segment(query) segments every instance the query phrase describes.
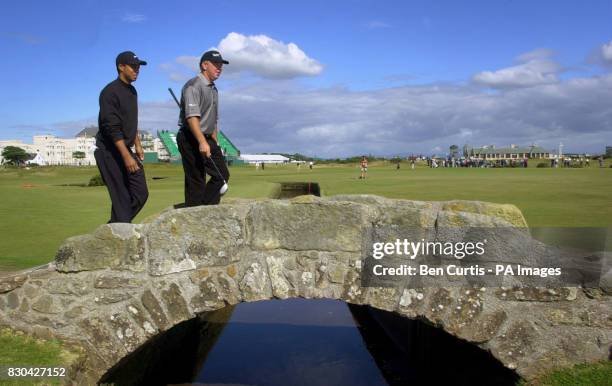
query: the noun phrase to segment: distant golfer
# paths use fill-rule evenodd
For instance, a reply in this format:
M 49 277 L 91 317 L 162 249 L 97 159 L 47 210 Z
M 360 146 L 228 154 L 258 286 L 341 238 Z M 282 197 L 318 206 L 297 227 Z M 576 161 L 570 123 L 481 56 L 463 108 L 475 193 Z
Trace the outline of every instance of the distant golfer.
M 218 51 L 207 51 L 202 55 L 199 65 L 200 73 L 185 84 L 181 94 L 179 124 L 180 130 L 177 136 L 177 144 L 182 157 L 182 161 L 185 177 L 185 203 L 187 207 L 202 205 L 217 205 L 220 201 L 221 189 L 229 178 L 229 173 L 220 148 L 218 144 L 218 92 L 214 82 L 220 77 L 224 64 L 229 64 Z M 206 183 L 206 173 L 212 177 Z
M 110 223 L 122 222 L 129 223 L 139 212 L 147 201 L 148 193 L 143 166 L 144 154 L 138 133 L 137 90 L 131 85 L 138 77 L 140 66 L 148 64 L 141 60 L 131 51 L 121 52 L 117 57 L 115 64 L 119 77 L 107 85 L 101 92 L 99 98 L 99 110 L 98 124 L 99 130 L 96 136 L 96 149 L 94 153 L 98 168 L 109 192 L 112 204 Z M 134 145 L 135 155 L 130 149 Z
M 368 165 L 368 161 L 366 157 L 367 156 L 363 156 L 361 161 L 360 162 L 360 175 L 359 179 L 366 179 Z

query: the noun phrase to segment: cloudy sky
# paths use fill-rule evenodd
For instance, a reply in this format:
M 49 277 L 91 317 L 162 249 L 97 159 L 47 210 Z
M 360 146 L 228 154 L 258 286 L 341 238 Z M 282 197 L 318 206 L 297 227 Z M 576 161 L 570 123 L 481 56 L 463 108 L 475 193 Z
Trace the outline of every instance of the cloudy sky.
M 114 61 L 118 52 L 130 49 L 149 62 L 135 84 L 139 93 L 141 130 L 176 129 L 178 112 L 166 89 L 170 87 L 178 92 L 186 80 L 195 75 L 199 56 L 208 49 L 217 47 L 230 62 L 217 84 L 220 91 L 221 128 L 243 152 L 298 152 L 323 158 L 364 154 L 389 155 L 445 153 L 450 145 L 538 145 L 555 150 L 562 141 L 566 152 L 601 153 L 612 141 L 612 0 L 566 1 L 491 0 L 435 1 L 247 1 L 219 0 L 215 2 L 79 1 L 40 1 L 22 0 L 1 5 L 0 42 L 3 59 L 0 63 L 0 138 L 30 141 L 33 134 L 73 135 L 86 125 L 97 123 L 99 91 L 116 76 Z

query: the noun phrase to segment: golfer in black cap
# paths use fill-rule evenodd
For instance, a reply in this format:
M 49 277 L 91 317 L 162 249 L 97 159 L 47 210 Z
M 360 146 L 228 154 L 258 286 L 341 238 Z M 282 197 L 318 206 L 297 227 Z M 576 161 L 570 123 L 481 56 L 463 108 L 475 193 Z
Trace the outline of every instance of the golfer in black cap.
M 185 84 L 181 94 L 179 124 L 180 130 L 177 136 L 177 143 L 181 154 L 185 177 L 185 206 L 210 205 L 215 205 L 220 202 L 221 190 L 230 176 L 221 149 L 218 144 L 218 92 L 214 82 L 220 77 L 224 64 L 229 64 L 218 51 L 208 51 L 202 55 L 199 63 L 200 73 Z M 206 173 L 211 176 L 207 184 Z
M 119 222 L 129 223 L 143 207 L 148 197 L 148 192 L 142 162 L 145 158 L 138 134 L 138 116 L 137 93 L 132 84 L 138 77 L 140 66 L 148 64 L 130 51 L 119 53 L 116 59 L 117 78 L 106 86 L 100 93 L 99 102 L 100 108 L 98 120 L 99 130 L 96 137 L 96 148 L 94 155 L 101 175 L 108 189 L 112 203 L 110 223 Z M 135 154 L 131 150 L 133 145 Z

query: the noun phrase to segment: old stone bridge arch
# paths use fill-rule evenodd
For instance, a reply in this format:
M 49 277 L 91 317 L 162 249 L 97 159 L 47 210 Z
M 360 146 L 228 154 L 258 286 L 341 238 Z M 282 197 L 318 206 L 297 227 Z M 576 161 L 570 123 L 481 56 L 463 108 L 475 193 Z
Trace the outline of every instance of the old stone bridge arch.
M 416 289 L 398 286 L 393 288 L 363 287 L 361 283 L 363 230 L 387 225 L 434 230 L 443 225 L 496 225 L 526 226 L 523 216 L 515 206 L 464 201 L 428 202 L 394 200 L 373 196 L 337 196 L 326 199 L 303 196 L 289 201 L 270 200 L 260 201 L 235 200 L 219 206 L 167 210 L 146 224 L 116 224 L 100 226 L 93 234 L 71 237 L 60 249 L 53 264 L 0 280 L 0 323 L 36 335 L 55 337 L 78 344 L 85 351 L 84 360 L 73 375 L 78 382 L 89 383 L 97 381 L 110 368 L 154 336 L 202 312 L 220 309 L 228 304 L 276 298 L 284 299 L 293 297 L 339 299 L 350 303 L 367 305 L 411 318 L 420 318 L 490 352 L 503 364 L 529 379 L 553 367 L 608 358 L 612 338 L 611 300 L 604 290 L 599 297 L 587 296 L 579 288 L 525 289 L 446 287 Z

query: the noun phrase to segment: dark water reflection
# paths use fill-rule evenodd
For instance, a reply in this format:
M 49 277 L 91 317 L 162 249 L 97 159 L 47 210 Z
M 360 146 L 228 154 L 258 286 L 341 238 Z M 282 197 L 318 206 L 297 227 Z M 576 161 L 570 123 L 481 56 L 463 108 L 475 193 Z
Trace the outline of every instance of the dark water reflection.
M 386 385 L 387 383 L 367 349 L 345 303 L 328 300 L 311 301 L 294 299 L 283 301 L 270 301 L 241 304 L 235 308 L 233 315 L 194 381 L 205 383 L 231 383 L 265 385 Z
M 244 303 L 207 314 L 178 325 L 146 345 L 137 352 L 124 360 L 103 377 L 102 381 L 125 385 L 164 385 L 168 384 L 285 386 L 290 385 L 323 385 L 327 386 L 452 384 L 457 385 L 514 385 L 518 379 L 515 373 L 505 368 L 485 352 L 472 345 L 454 338 L 437 328 L 393 314 L 362 306 L 349 306 L 342 301 L 292 299 Z

